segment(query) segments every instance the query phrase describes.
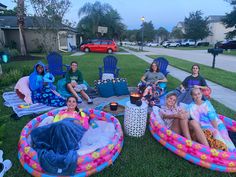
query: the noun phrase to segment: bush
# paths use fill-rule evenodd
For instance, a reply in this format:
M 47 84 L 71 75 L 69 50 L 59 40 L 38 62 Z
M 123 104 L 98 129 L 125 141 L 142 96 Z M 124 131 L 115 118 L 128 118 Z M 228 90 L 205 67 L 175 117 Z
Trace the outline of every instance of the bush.
M 9 72 L 5 73 L 2 74 L 0 78 L 0 83 L 1 87 L 8 86 L 12 84 L 17 82 L 22 76 L 22 72 L 18 70 L 12 70 L 12 68 Z
M 19 51 L 16 49 L 9 49 L 8 54 L 9 52 L 10 57 L 14 57 L 20 55 Z

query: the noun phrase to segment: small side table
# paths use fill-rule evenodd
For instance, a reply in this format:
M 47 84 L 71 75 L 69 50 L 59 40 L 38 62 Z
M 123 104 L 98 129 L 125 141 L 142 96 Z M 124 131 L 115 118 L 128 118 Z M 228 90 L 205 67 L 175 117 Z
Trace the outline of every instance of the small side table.
M 125 108 L 124 121 L 124 129 L 126 134 L 130 136 L 140 137 L 144 135 L 145 133 L 147 119 L 147 115 L 148 107 L 147 103 L 143 102 L 142 101 L 142 105 L 139 107 L 135 105 L 130 103 L 130 101 L 129 100 L 126 104 Z

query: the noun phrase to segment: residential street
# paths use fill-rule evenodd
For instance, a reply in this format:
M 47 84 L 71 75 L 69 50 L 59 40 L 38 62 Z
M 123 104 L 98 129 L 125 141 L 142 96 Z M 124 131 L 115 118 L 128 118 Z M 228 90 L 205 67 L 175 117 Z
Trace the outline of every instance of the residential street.
M 210 54 L 205 50 L 179 50 L 162 48 L 148 47 L 144 47 L 144 51 L 148 51 L 154 53 L 152 54 L 161 55 L 166 55 L 174 57 L 183 59 L 189 61 L 198 63 L 210 66 L 212 66 L 213 56 Z M 231 56 L 225 55 L 219 54 L 221 55 L 216 56 L 216 60 L 215 67 L 225 70 L 229 71 L 236 72 L 236 56 Z M 139 46 L 131 46 L 129 47 L 139 48 Z

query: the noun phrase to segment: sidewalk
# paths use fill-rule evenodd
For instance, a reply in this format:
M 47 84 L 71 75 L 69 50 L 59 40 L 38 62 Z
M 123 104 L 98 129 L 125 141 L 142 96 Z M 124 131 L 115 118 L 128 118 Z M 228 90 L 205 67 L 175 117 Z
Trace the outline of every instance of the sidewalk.
M 207 83 L 212 90 L 212 92 L 211 97 L 215 100 L 229 108 L 234 111 L 236 111 L 236 92 L 226 88 L 222 86 L 208 80 L 206 80 Z M 175 78 L 181 81 L 183 81 L 185 77 L 189 76 L 191 74 L 173 67 L 169 65 L 167 69 L 171 72 L 169 74 Z M 151 53 L 151 52 L 147 54 L 147 52 L 135 52 L 131 50 L 124 48 L 124 50 L 126 50 L 130 53 L 142 59 L 148 63 L 150 63 L 154 60 L 152 58 L 145 56 L 147 55 L 151 55 L 156 53 Z

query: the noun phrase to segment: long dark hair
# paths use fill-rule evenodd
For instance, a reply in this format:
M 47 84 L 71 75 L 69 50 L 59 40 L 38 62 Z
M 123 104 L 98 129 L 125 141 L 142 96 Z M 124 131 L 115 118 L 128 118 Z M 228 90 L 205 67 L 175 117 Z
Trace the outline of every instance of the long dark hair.
M 66 101 L 66 104 L 68 102 L 70 98 L 74 98 L 75 99 L 77 104 L 78 104 L 78 100 L 75 96 L 69 96 Z M 75 111 L 79 112 L 79 110 L 78 105 L 75 107 Z
M 149 69 L 150 72 L 154 72 L 152 68 L 152 67 L 154 63 L 157 67 L 156 73 L 157 72 L 159 72 L 160 68 L 159 69 L 159 64 L 155 62 L 152 62 Z

